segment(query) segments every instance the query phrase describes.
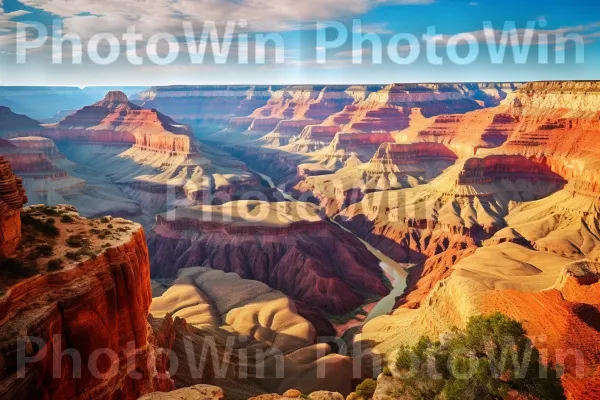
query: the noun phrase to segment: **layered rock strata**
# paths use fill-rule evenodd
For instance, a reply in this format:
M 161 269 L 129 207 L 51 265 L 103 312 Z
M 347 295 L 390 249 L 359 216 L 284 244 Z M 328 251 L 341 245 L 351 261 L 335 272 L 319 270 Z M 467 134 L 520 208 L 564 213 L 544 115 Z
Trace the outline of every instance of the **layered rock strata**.
M 13 174 L 8 161 L 4 157 L 0 156 L 0 211 L 1 215 L 0 220 L 0 259 L 4 259 L 10 257 L 16 249 L 21 239 L 21 228 L 20 211 L 23 206 L 28 200 L 23 189 L 22 180 Z
M 238 273 L 242 278 L 258 280 L 309 306 L 317 307 L 330 314 L 343 314 L 363 304 L 367 292 L 381 297 L 389 292 L 383 284 L 377 259 L 351 234 L 320 218 L 315 207 L 307 203 L 289 202 L 271 203 L 256 201 L 238 201 L 219 206 L 202 206 L 186 209 L 178 209 L 170 214 L 158 215 L 155 229 L 149 240 L 152 257 L 152 269 L 154 277 L 173 277 L 178 269 L 197 265 Z
M 149 327 L 146 319 L 151 299 L 148 254 L 143 231 L 140 226 L 126 220 L 114 219 L 110 222 L 121 229 L 116 228 L 102 238 L 93 231 L 107 228 L 107 224 L 80 218 L 71 206 L 47 207 L 41 206 L 24 209 L 23 229 L 24 237 L 10 262 L 3 262 L 2 293 L 0 297 L 0 357 L 3 361 L 0 371 L 0 398 L 50 399 L 136 399 L 143 394 L 156 390 L 153 383 L 154 348 L 149 342 Z M 18 369 L 17 356 L 20 351 L 32 359 L 22 369 Z M 55 352 L 71 349 L 81 358 L 81 366 L 69 354 L 59 358 Z M 49 224 L 49 215 L 55 215 L 53 226 L 58 234 L 50 234 L 50 230 L 40 228 Z M 82 252 L 71 248 L 75 236 L 82 241 Z M 70 222 L 61 222 L 67 214 Z M 139 375 L 134 378 L 130 371 L 136 371 Z M 97 356 L 102 351 L 110 357 Z M 45 249 L 43 253 L 37 253 L 41 247 Z

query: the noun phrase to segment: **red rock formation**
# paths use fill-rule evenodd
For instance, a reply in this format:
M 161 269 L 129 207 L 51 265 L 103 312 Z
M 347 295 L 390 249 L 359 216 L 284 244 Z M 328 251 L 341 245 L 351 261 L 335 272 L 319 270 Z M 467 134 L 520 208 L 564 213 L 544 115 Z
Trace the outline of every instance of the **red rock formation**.
M 421 303 L 438 283 L 452 274 L 452 266 L 464 258 L 474 253 L 478 247 L 474 241 L 470 238 L 466 238 L 460 235 L 443 235 L 441 241 L 439 237 L 434 241 L 430 242 L 430 246 L 423 249 L 422 253 L 429 257 L 422 263 L 410 269 L 407 279 L 407 288 L 397 300 L 395 307 L 414 308 L 420 307 Z M 421 243 L 425 243 L 428 239 L 422 238 Z
M 64 170 L 56 166 L 54 162 L 65 159 L 60 152 L 56 154 L 53 150 L 57 150 L 52 141 L 48 139 L 43 139 L 44 144 L 50 146 L 44 151 L 50 153 L 54 158 L 53 162 L 39 149 L 34 146 L 18 147 L 13 144 L 16 139 L 18 143 L 22 143 L 25 138 L 6 140 L 0 139 L 0 153 L 5 159 L 9 161 L 14 172 L 24 179 L 25 185 L 30 194 L 30 198 L 36 203 L 41 202 L 45 202 L 44 197 L 50 191 L 69 191 L 76 188 L 81 188 L 85 186 L 85 181 L 72 177 Z M 42 195 L 41 199 L 38 195 Z
M 154 109 L 144 109 L 128 101 L 127 96 L 121 92 L 109 92 L 103 100 L 82 109 L 72 114 L 59 123 L 50 125 L 44 135 L 59 141 L 65 140 L 109 144 L 113 143 L 128 144 L 135 144 L 160 151 L 175 152 L 190 152 L 189 137 L 191 133 L 188 127 L 177 123 L 170 118 Z
M 143 231 L 140 226 L 127 223 L 133 228 L 113 245 L 102 250 L 98 255 L 81 262 L 69 262 L 62 270 L 41 272 L 31 277 L 3 281 L 3 293 L 0 298 L 0 397 L 31 399 L 135 399 L 144 394 L 155 390 L 152 380 L 154 348 L 148 341 L 149 328 L 147 318 L 151 297 L 148 254 Z M 38 357 L 19 372 L 25 377 L 17 377 L 17 357 L 19 336 L 24 338 L 26 355 Z M 81 357 L 81 370 L 70 356 L 57 357 L 58 350 L 75 349 Z M 59 230 L 74 229 L 80 226 L 78 222 L 66 226 L 56 222 Z M 30 343 L 26 337 L 37 337 L 45 343 Z M 62 252 L 65 245 L 54 243 L 54 252 Z M 89 229 L 87 221 L 73 216 L 85 229 Z M 21 248 L 14 257 L 24 257 L 26 250 Z M 100 375 L 88 367 L 88 361 L 98 368 Z M 99 350 L 111 355 L 97 357 Z M 22 246 L 36 245 L 29 241 Z M 139 378 L 129 373 L 138 372 Z M 63 235 L 56 241 L 65 241 Z
M 50 176 L 58 172 L 52 163 L 43 153 L 22 148 L 16 146 L 10 142 L 0 139 L 0 153 L 10 162 L 12 167 L 18 174 L 29 173 L 41 173 Z
M 317 121 L 308 119 L 309 120 L 284 120 L 279 122 L 273 131 L 262 137 L 261 141 L 274 147 L 278 147 L 286 145 L 297 136 L 301 134 L 306 127 L 315 123 Z
M 59 150 L 51 139 L 40 137 L 30 136 L 32 137 L 22 137 L 11 139 L 9 142 L 20 148 L 22 148 L 37 152 L 43 153 L 47 158 L 53 162 L 66 160 L 66 158 Z
M 21 178 L 16 177 L 12 172 L 8 161 L 0 156 L 0 251 L 0 260 L 10 257 L 16 249 L 21 239 L 21 228 L 20 211 L 23 206 L 28 201 L 23 188 Z
M 486 296 L 484 303 L 488 310 L 501 312 L 517 320 L 522 321 L 528 335 L 548 360 L 560 365 L 564 370 L 562 381 L 567 399 L 571 400 L 600 398 L 600 285 L 597 271 L 579 276 L 568 273 L 563 277 L 560 288 L 534 293 L 525 293 L 514 290 L 504 290 L 494 291 Z
M 291 140 L 283 150 L 301 153 L 310 153 L 324 148 L 328 146 L 334 138 L 336 134 L 342 131 L 340 127 L 333 125 L 315 125 L 311 124 L 303 128 L 298 137 Z
M 258 280 L 309 306 L 315 306 L 328 313 L 341 314 L 354 309 L 364 302 L 364 293 L 372 293 L 380 296 L 388 293 L 388 289 L 382 284 L 378 261 L 353 235 L 326 221 L 315 218 L 272 225 L 272 217 L 262 222 L 248 223 L 237 221 L 221 221 L 218 215 L 198 214 L 201 209 L 177 209 L 175 215 L 158 215 L 155 229 L 149 240 L 152 257 L 152 274 L 156 277 L 174 277 L 179 269 L 194 266 L 206 266 L 228 272 L 237 272 L 242 278 Z M 305 203 L 291 203 L 298 207 L 303 208 Z M 192 237 L 186 232 L 196 232 Z
M 545 165 L 534 162 L 522 156 L 491 155 L 483 158 L 470 158 L 465 162 L 462 170 L 459 175 L 458 180 L 458 185 L 488 184 L 501 179 L 508 179 L 512 180 L 521 179 L 547 180 L 565 184 L 560 177 L 556 175 Z
M 404 165 L 415 165 L 432 161 L 446 161 L 451 164 L 457 160 L 457 156 L 445 146 L 437 143 L 417 143 L 407 144 L 385 143 L 380 146 L 370 162 L 375 170 L 385 172 L 394 172 L 393 166 Z
M 548 166 L 555 172 L 573 184 L 573 189 L 582 194 L 595 195 L 600 191 L 600 152 L 597 145 L 596 138 L 600 129 L 600 113 L 597 108 L 600 103 L 600 82 L 538 82 L 528 84 L 507 98 L 510 112 L 519 118 L 518 128 L 509 137 L 506 143 L 500 150 L 510 154 L 519 154 Z
M 250 115 L 258 108 L 264 106 L 271 96 L 269 86 L 170 86 L 168 87 L 154 87 L 140 94 L 139 104 L 148 108 L 155 108 L 179 121 L 182 121 L 197 128 L 197 132 L 208 135 L 216 132 L 226 127 L 232 117 L 240 117 Z

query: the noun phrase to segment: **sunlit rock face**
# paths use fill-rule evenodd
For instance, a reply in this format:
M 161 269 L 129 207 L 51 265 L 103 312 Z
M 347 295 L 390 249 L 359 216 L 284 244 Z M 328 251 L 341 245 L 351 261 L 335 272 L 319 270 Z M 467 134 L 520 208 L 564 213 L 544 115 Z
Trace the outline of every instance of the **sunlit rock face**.
M 44 204 L 48 205 L 69 204 L 79 207 L 80 211 L 83 215 L 92 217 L 110 214 L 117 216 L 130 216 L 139 214 L 139 207 L 123 194 L 115 187 L 104 181 L 92 172 L 80 168 L 61 153 L 51 139 L 36 137 L 24 137 L 5 141 L 0 138 L 0 154 L 10 161 L 16 174 L 22 178 L 23 184 L 28 193 L 29 204 Z
M 257 280 L 285 293 L 295 300 L 320 309 L 329 314 L 342 314 L 363 304 L 365 292 L 381 296 L 389 291 L 383 284 L 377 258 L 370 253 L 355 236 L 319 217 L 317 208 L 308 203 L 294 202 L 271 203 L 256 201 L 238 201 L 219 206 L 203 206 L 176 210 L 170 214 L 159 215 L 149 242 L 152 255 L 152 274 L 157 277 L 174 277 L 178 269 L 198 265 L 237 273 L 244 278 Z
M 0 154 L 9 161 L 15 173 L 22 178 L 24 186 L 30 195 L 30 201 L 34 203 L 57 204 L 53 201 L 61 198 L 61 194 L 72 193 L 82 190 L 85 186 L 85 181 L 71 176 L 64 170 L 56 165 L 61 164 L 66 165 L 64 157 L 59 152 L 55 153 L 56 148 L 51 140 L 44 139 L 33 141 L 28 138 L 21 138 L 8 141 L 0 140 Z M 48 158 L 45 153 L 49 153 L 53 159 Z
M 366 194 L 381 191 L 396 190 L 413 187 L 426 183 L 439 175 L 456 161 L 457 156 L 445 146 L 437 143 L 415 143 L 407 144 L 385 143 L 380 145 L 372 159 L 365 163 L 361 162 L 356 155 L 352 155 L 341 169 L 331 174 L 310 175 L 314 170 L 302 170 L 303 166 L 299 167 L 298 175 L 304 177 L 292 187 L 295 196 L 315 198 L 329 216 L 333 216 L 344 208 L 362 200 Z
M 176 135 L 190 136 L 191 132 L 188 127 L 177 123 L 169 117 L 153 109 L 144 109 L 130 102 L 124 92 L 112 91 L 107 93 L 104 99 L 92 105 L 75 112 L 56 124 L 47 125 L 45 135 L 59 141 L 77 141 L 104 144 L 135 144 L 139 146 L 151 147 L 158 150 L 182 152 L 189 151 L 189 142 L 184 138 L 177 138 Z
M 375 343 L 376 351 L 392 356 L 399 343 L 411 342 L 425 332 L 433 338 L 453 325 L 463 327 L 470 316 L 498 311 L 523 322 L 528 334 L 540 348 L 547 349 L 549 359 L 566 367 L 562 380 L 568 399 L 597 397 L 598 342 L 595 321 L 600 312 L 598 291 L 600 242 L 597 187 L 600 155 L 594 142 L 600 129 L 597 104 L 599 90 L 597 82 L 540 82 L 528 84 L 508 95 L 498 107 L 457 115 L 440 116 L 425 122 L 417 117 L 415 127 L 399 133 L 415 140 L 433 141 L 445 144 L 463 159 L 432 183 L 420 188 L 420 193 L 405 191 L 405 196 L 387 200 L 371 207 L 372 217 L 362 218 L 366 233 L 383 248 L 395 234 L 397 243 L 415 235 L 403 236 L 401 212 L 384 211 L 389 205 L 404 201 L 405 214 L 434 217 L 438 225 L 428 227 L 438 234 L 445 232 L 445 243 L 431 237 L 426 241 L 430 245 L 437 242 L 444 250 L 429 257 L 422 266 L 409 273 L 408 289 L 397 302 L 398 309 L 390 315 L 372 319 L 354 340 Z M 486 240 L 478 242 L 478 234 L 452 229 L 470 220 L 480 225 L 486 233 Z M 436 198 L 429 189 L 440 191 L 453 200 L 440 208 L 434 202 L 419 209 L 418 204 L 426 204 Z M 565 360 L 561 353 L 566 347 L 579 354 L 579 360 Z M 379 219 L 384 225 L 374 227 L 363 221 Z M 413 194 L 421 200 L 415 202 L 410 199 Z M 418 232 L 424 232 L 417 222 Z
M 18 245 L 21 239 L 21 227 L 20 212 L 23 205 L 28 201 L 23 188 L 21 179 L 14 175 L 12 171 L 9 163 L 4 157 L 0 156 L 0 210 L 1 214 L 0 221 L 0 260 L 12 256 Z
M 0 379 L 0 398 L 55 399 L 136 399 L 143 394 L 157 390 L 152 377 L 155 349 L 149 340 L 150 334 L 147 318 L 151 297 L 148 253 L 144 233 L 140 225 L 129 221 L 115 218 L 108 222 L 94 221 L 81 218 L 71 206 L 46 207 L 42 206 L 29 207 L 22 210 L 23 217 L 19 216 L 20 206 L 25 200 L 21 189 L 15 179 L 8 174 L 6 163 L 1 163 L 4 190 L 10 187 L 17 190 L 16 196 L 7 197 L 7 189 L 2 191 L 2 244 L 0 292 L 0 357 L 3 361 Z M 22 350 L 16 341 L 18 337 L 25 342 L 25 349 L 35 348 L 38 355 L 22 369 L 18 371 L 17 354 Z M 6 223 L 24 234 L 14 251 L 4 253 L 7 238 L 4 227 Z M 56 358 L 54 353 L 58 348 L 75 350 L 81 357 L 82 363 L 79 367 L 68 357 Z M 109 350 L 117 355 L 115 364 L 95 358 L 94 353 Z M 85 249 L 77 255 L 68 238 L 75 235 L 83 241 Z M 108 372 L 111 366 L 116 369 L 105 378 L 93 373 L 96 366 L 100 372 Z M 50 223 L 58 234 L 51 235 L 40 227 Z M 140 374 L 140 379 L 134 379 L 127 373 L 134 367 Z M 8 212 L 16 212 L 16 221 L 7 221 Z M 50 250 L 42 254 L 35 253 L 41 245 Z M 109 230 L 102 237 L 96 233 L 101 230 Z M 10 256 L 12 261 L 4 263 L 5 256 Z M 60 260 L 58 265 L 51 264 L 50 260 Z M 118 230 L 107 228 L 113 225 L 122 228 Z M 28 357 L 36 354 L 26 350 Z
M 597 108 L 600 103 L 600 84 L 596 82 L 539 82 L 526 85 L 519 91 L 510 96 L 506 100 L 510 106 L 510 112 L 519 117 L 520 121 L 518 128 L 511 134 L 502 150 L 508 153 L 517 153 L 547 165 L 555 172 L 573 183 L 573 188 L 578 192 L 593 195 L 599 191 L 600 150 L 596 143 L 597 133 L 600 129 L 600 113 Z
M 21 137 L 8 140 L 17 147 L 43 153 L 52 163 L 58 167 L 62 167 L 73 166 L 73 163 L 66 159 L 66 158 L 60 151 L 52 140 L 47 138 L 36 136 L 30 136 L 26 137 Z
M 291 388 L 298 388 L 306 393 L 322 389 L 334 390 L 346 393 L 351 392 L 352 370 L 352 361 L 350 357 L 335 353 L 328 343 L 317 343 L 316 332 L 312 324 L 300 315 L 293 300 L 263 283 L 253 280 L 241 279 L 239 275 L 202 267 L 180 269 L 177 279 L 158 297 L 154 297 L 150 311 L 153 317 L 151 323 L 157 331 L 166 324 L 162 321 L 174 319 L 166 333 L 172 340 L 167 348 L 176 356 L 182 366 L 172 376 L 177 387 L 188 387 L 202 383 L 216 385 L 222 388 L 228 399 L 244 400 L 262 393 L 283 392 Z M 216 345 L 200 374 L 187 366 L 190 361 L 196 366 L 203 348 L 212 344 Z M 221 369 L 222 374 L 215 374 L 213 365 L 222 365 L 223 356 L 228 358 L 227 366 Z M 233 348 L 225 347 L 227 343 L 234 344 Z
M 489 237 L 506 226 L 505 218 L 514 202 L 530 201 L 545 197 L 564 187 L 565 181 L 549 169 L 521 156 L 508 156 L 504 155 L 469 159 L 458 162 L 428 184 L 401 190 L 370 193 L 357 202 L 342 210 L 336 218 L 373 245 L 386 250 L 402 262 L 422 253 L 421 237 L 430 237 L 440 231 L 475 239 L 476 243 Z M 445 239 L 438 252 L 446 249 L 449 244 Z

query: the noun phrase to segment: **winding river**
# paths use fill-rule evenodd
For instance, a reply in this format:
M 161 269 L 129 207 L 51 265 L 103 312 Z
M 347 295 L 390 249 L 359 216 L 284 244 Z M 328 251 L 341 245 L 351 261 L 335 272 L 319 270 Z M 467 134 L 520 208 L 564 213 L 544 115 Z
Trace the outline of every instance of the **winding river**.
M 390 294 L 381 299 L 371 310 L 363 323 L 365 323 L 378 316 L 386 314 L 392 311 L 396 297 L 400 296 L 404 291 L 406 287 L 407 269 L 415 264 L 405 264 L 396 262 L 368 243 L 359 237 L 355 235 L 365 246 L 372 254 L 380 260 L 379 264 L 385 274 L 389 277 L 393 287 Z M 270 187 L 276 189 L 286 200 L 293 201 L 298 201 L 281 188 L 276 186 L 270 177 L 255 170 L 248 168 L 249 170 L 258 175 L 270 185 Z M 343 226 L 333 219 L 329 219 L 330 222 L 338 226 L 342 229 L 354 235 L 350 230 Z

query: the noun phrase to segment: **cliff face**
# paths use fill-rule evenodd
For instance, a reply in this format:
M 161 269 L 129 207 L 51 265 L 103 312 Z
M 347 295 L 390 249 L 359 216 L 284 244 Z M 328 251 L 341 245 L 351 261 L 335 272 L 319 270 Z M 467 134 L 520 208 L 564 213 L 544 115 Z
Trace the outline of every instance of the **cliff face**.
M 0 260 L 10 257 L 16 249 L 21 239 L 21 228 L 20 211 L 23 205 L 28 201 L 22 185 L 22 180 L 14 175 L 11 170 L 9 162 L 0 155 L 0 212 L 2 216 L 0 218 Z
M 68 172 L 58 166 L 70 167 L 72 165 L 56 148 L 53 142 L 49 139 L 31 140 L 31 137 L 6 140 L 0 139 L 0 154 L 9 161 L 14 172 L 23 179 L 23 185 L 30 195 L 30 201 L 35 203 L 56 204 L 54 199 L 66 194 L 76 195 L 85 189 L 86 185 L 84 180 L 70 176 Z M 52 159 L 48 158 L 47 154 L 51 155 Z
M 17 147 L 43 153 L 53 164 L 59 167 L 70 166 L 74 165 L 67 160 L 65 156 L 61 153 L 53 141 L 50 139 L 37 136 L 30 136 L 26 137 L 21 137 L 8 140 Z
M 193 126 L 200 133 L 212 134 L 226 127 L 230 118 L 250 115 L 256 109 L 266 104 L 270 97 L 270 86 L 172 86 L 170 87 L 155 87 L 141 93 L 139 103 L 145 107 L 155 108 L 168 115 L 172 116 L 177 120 Z
M 514 202 L 530 201 L 545 197 L 563 188 L 566 182 L 549 169 L 521 156 L 500 155 L 481 158 L 473 158 L 458 162 L 428 184 L 406 190 L 377 192 L 366 195 L 362 200 L 342 210 L 336 218 L 374 246 L 387 250 L 401 261 L 409 259 L 412 253 L 423 254 L 418 243 L 423 236 L 429 237 L 438 230 L 478 240 L 486 239 L 507 225 L 505 220 Z M 445 249 L 448 242 L 439 249 Z
M 173 277 L 178 269 L 193 266 L 205 266 L 239 274 L 242 278 L 258 280 L 310 306 L 315 306 L 328 313 L 341 314 L 354 309 L 364 302 L 364 293 L 371 293 L 379 296 L 387 294 L 388 290 L 381 282 L 381 272 L 376 258 L 352 235 L 318 217 L 312 207 L 305 203 L 268 203 L 252 202 L 232 202 L 222 206 L 205 206 L 197 208 L 176 210 L 174 216 L 162 215 L 157 218 L 157 225 L 148 242 L 152 256 L 152 272 L 154 277 Z
M 311 176 L 305 171 L 299 171 L 298 176 L 306 175 L 293 186 L 292 190 L 295 196 L 309 197 L 318 201 L 329 216 L 333 216 L 349 205 L 362 201 L 366 194 L 375 192 L 400 189 L 413 187 L 428 182 L 439 175 L 456 161 L 456 155 L 445 146 L 435 143 L 421 143 L 405 144 L 385 143 L 380 145 L 374 156 L 369 162 L 363 163 L 353 154 L 341 169 L 330 174 Z
M 600 113 L 597 108 L 600 103 L 600 84 L 596 82 L 539 82 L 526 85 L 519 91 L 514 93 L 505 100 L 510 106 L 510 112 L 521 120 L 518 127 L 509 137 L 506 143 L 500 150 L 507 153 L 517 153 L 547 165 L 555 172 L 574 184 L 574 188 L 580 193 L 594 195 L 599 189 L 600 154 L 595 139 L 600 128 Z
M 0 357 L 3 361 L 0 371 L 0 398 L 52 399 L 136 399 L 141 395 L 154 390 L 151 371 L 154 361 L 154 349 L 148 340 L 149 330 L 146 320 L 151 299 L 148 254 L 143 231 L 139 225 L 121 219 L 112 219 L 112 223 L 122 227 L 124 232 L 116 231 L 103 240 L 96 236 L 90 229 L 101 229 L 105 224 L 80 218 L 70 207 L 47 208 L 42 206 L 23 210 L 28 219 L 23 228 L 27 238 L 12 257 L 23 260 L 33 271 L 19 278 L 15 269 L 7 280 L 3 278 L 0 300 Z M 48 236 L 39 231 L 40 223 L 31 223 L 36 220 L 44 224 L 49 215 L 70 215 L 73 223 L 54 222 L 59 236 Z M 17 371 L 18 338 L 24 339 L 26 355 L 36 358 L 21 371 Z M 83 237 L 83 252 L 75 258 L 68 253 L 75 253 L 65 243 L 67 236 Z M 75 349 L 81 357 L 81 368 L 68 356 L 55 359 L 57 349 Z M 50 248 L 52 255 L 40 254 L 36 260 L 29 256 L 42 244 Z M 49 259 L 61 260 L 57 269 L 46 268 Z M 101 349 L 111 355 L 106 358 L 96 356 Z M 128 375 L 133 370 L 137 371 L 141 376 Z M 16 376 L 18 372 L 24 374 L 24 378 Z
M 40 131 L 43 129 L 39 122 L 24 115 L 13 113 L 10 108 L 4 106 L 0 106 L 0 138 L 6 139 L 23 136 L 39 135 Z
M 404 167 L 410 172 L 410 166 L 416 166 L 417 169 L 420 165 L 442 161 L 446 161 L 448 166 L 452 164 L 457 160 L 457 156 L 445 146 L 435 143 L 419 143 L 407 144 L 383 143 L 379 148 L 369 163 L 361 168 L 367 171 L 374 173 L 395 172 L 402 172 Z

